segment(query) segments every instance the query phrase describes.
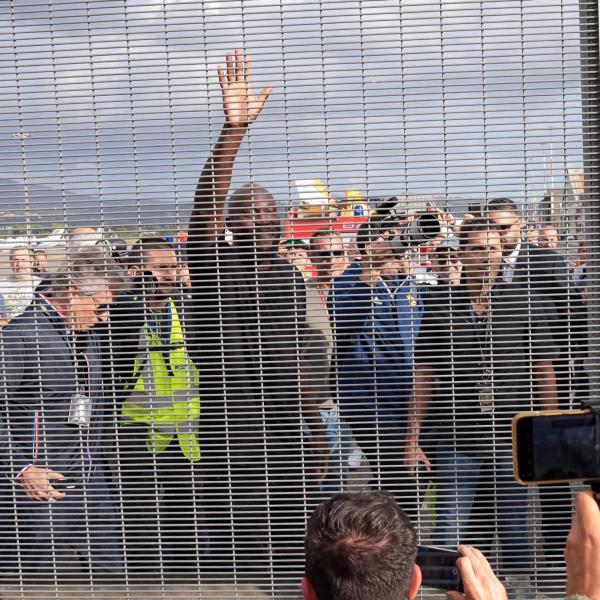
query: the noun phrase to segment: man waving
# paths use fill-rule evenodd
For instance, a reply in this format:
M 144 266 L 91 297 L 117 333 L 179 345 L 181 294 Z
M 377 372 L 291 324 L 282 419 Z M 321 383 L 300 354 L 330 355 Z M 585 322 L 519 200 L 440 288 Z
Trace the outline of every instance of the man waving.
M 204 493 L 210 549 L 210 563 L 219 569 L 273 568 L 301 565 L 303 526 L 311 489 L 326 473 L 326 446 L 318 406 L 310 394 L 301 394 L 303 376 L 299 352 L 305 327 L 305 290 L 300 272 L 276 256 L 281 224 L 275 199 L 265 188 L 249 182 L 230 196 L 228 214 L 225 209 L 235 158 L 251 123 L 259 116 L 272 88 L 263 88 L 259 94 L 252 93 L 251 63 L 238 49 L 219 70 L 225 118 L 222 132 L 200 176 L 190 223 L 188 252 L 192 282 L 192 320 L 194 358 L 200 374 L 202 461 L 206 476 Z M 307 420 L 313 452 L 306 454 L 302 421 Z M 226 229 L 234 239 L 225 239 Z

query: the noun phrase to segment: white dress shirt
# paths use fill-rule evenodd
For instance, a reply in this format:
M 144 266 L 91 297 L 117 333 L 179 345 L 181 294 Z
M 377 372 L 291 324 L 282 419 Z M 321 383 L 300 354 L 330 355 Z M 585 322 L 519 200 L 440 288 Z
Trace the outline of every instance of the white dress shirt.
M 515 248 L 509 256 L 503 258 L 503 269 L 502 273 L 503 279 L 506 283 L 512 283 L 514 277 L 515 267 L 516 262 L 521 248 L 521 242 L 519 242 Z

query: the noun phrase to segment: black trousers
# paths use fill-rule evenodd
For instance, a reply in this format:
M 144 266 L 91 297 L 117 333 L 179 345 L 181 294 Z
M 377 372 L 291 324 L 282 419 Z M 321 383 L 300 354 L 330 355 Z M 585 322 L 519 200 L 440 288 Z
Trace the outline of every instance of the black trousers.
M 397 502 L 415 524 L 420 504 L 419 481 L 409 476 L 404 466 L 406 428 L 395 422 L 381 420 L 377 423 L 371 418 L 364 418 L 349 412 L 343 416 L 350 425 L 354 439 L 369 461 L 371 475 L 369 486 L 375 489 L 383 489 L 393 494 Z
M 551 563 L 563 562 L 566 539 L 570 530 L 573 513 L 573 496 L 569 484 L 560 484 L 551 486 L 539 486 L 539 493 L 542 517 L 541 524 L 544 541 L 545 559 Z
M 146 445 L 147 427 L 125 426 L 119 430 L 114 478 L 122 506 L 125 537 L 125 559 L 128 570 L 133 573 L 184 572 L 197 572 L 206 547 L 206 539 L 203 532 L 202 480 L 199 463 L 192 464 L 182 453 L 176 437 L 162 453 L 156 455 L 148 452 Z
M 572 494 L 568 484 L 552 486 L 539 486 L 539 491 L 541 515 L 541 527 L 544 540 L 544 549 L 546 561 L 554 563 L 563 561 L 566 539 L 571 525 L 572 513 Z M 493 503 L 489 500 L 482 500 L 486 495 L 486 490 L 492 489 L 494 485 L 494 479 L 489 477 L 481 480 L 481 487 L 476 496 L 472 511 L 473 517 L 466 542 L 476 546 L 485 553 L 491 554 L 493 539 L 493 528 L 489 526 L 490 519 L 494 517 L 496 513 Z
M 222 440 L 212 442 L 205 440 L 203 453 L 205 527 L 209 543 L 209 552 L 202 565 L 202 571 L 209 577 L 232 573 L 269 578 L 271 572 L 276 573 L 279 582 L 290 580 L 295 590 L 304 565 L 304 535 L 307 517 L 314 505 L 313 494 L 316 488 L 310 474 L 310 458 L 305 460 L 303 449 L 299 445 L 281 443 L 276 439 L 264 439 L 264 449 L 258 449 L 255 438 L 246 436 L 247 444 L 233 436 L 228 447 L 221 447 Z
M 3 570 L 52 575 L 65 568 L 64 550 L 69 547 L 76 551 L 82 570 L 91 573 L 123 573 L 123 559 L 119 519 L 104 476 L 104 471 L 99 465 L 90 478 L 72 490 L 68 490 L 65 497 L 56 503 L 43 503 L 29 499 L 22 488 L 15 483 L 15 492 L 11 493 L 15 519 L 13 540 L 4 540 L 1 561 Z M 4 510 L 8 509 L 7 502 L 3 502 Z
M 540 486 L 539 491 L 541 514 L 541 527 L 544 540 L 544 548 L 546 559 L 552 562 L 562 562 L 566 540 L 570 528 L 573 511 L 572 500 L 572 493 L 568 484 L 561 484 L 553 486 Z M 568 355 L 564 353 L 553 361 L 555 370 L 557 385 L 559 408 L 563 410 L 571 409 L 571 395 L 577 393 L 576 379 L 571 377 L 571 369 Z

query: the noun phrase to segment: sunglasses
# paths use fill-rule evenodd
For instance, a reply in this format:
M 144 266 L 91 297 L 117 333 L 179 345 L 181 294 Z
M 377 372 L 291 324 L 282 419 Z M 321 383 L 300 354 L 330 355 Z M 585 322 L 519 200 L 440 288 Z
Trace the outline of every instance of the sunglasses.
M 505 224 L 497 225 L 497 230 L 498 228 L 501 232 L 505 232 L 511 229 L 516 223 L 508 223 L 510 224 Z
M 322 258 L 335 258 L 344 257 L 346 253 L 345 250 L 341 249 L 339 250 L 325 250 L 317 251 L 316 254 Z

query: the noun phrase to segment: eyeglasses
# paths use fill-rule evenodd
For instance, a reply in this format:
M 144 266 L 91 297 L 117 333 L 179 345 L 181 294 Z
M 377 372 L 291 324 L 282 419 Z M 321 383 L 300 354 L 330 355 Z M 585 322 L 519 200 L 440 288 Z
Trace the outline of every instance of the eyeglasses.
M 93 302 L 95 306 L 93 309 L 93 311 L 96 316 L 100 316 L 105 314 L 110 310 L 111 303 L 105 301 L 101 301 L 107 296 L 101 296 L 101 298 L 97 298 L 94 296 L 83 294 L 79 297 L 85 298 L 89 298 Z
M 94 311 L 96 315 L 100 315 L 104 314 L 108 312 L 110 308 L 110 304 L 108 303 L 104 303 L 97 306 Z

